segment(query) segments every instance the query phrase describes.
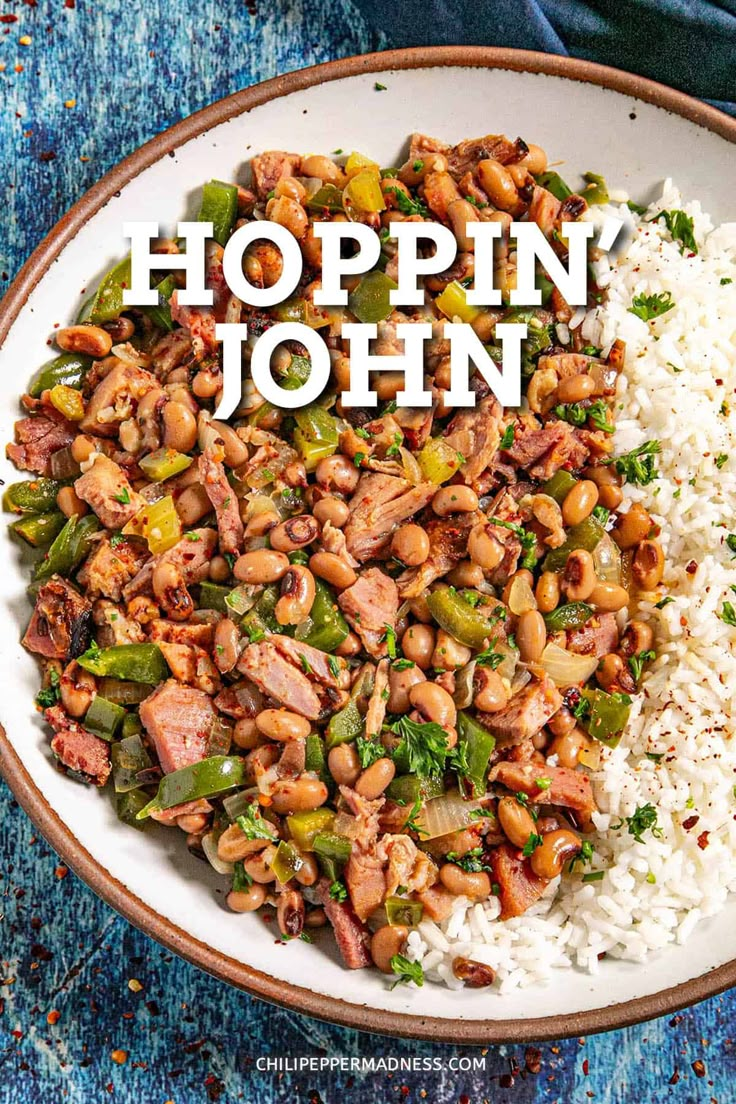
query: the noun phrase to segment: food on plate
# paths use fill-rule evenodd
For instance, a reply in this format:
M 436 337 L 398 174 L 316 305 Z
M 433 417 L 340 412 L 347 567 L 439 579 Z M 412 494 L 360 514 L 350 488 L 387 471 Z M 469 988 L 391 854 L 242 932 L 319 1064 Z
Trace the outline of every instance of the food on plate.
M 235 913 L 273 908 L 285 941 L 329 925 L 348 969 L 374 965 L 398 983 L 434 978 L 469 987 L 518 984 L 526 962 L 508 949 L 511 935 L 533 950 L 550 933 L 550 966 L 571 962 L 575 914 L 585 915 L 605 878 L 614 920 L 578 941 L 581 962 L 621 946 L 619 899 L 642 878 L 641 850 L 652 846 L 660 866 L 673 813 L 668 761 L 675 760 L 680 691 L 662 699 L 677 632 L 664 573 L 677 576 L 689 535 L 673 487 L 662 495 L 679 528 L 669 535 L 654 492 L 674 436 L 627 352 L 628 345 L 664 387 L 692 366 L 688 332 L 675 348 L 666 329 L 678 315 L 674 289 L 692 258 L 718 272 L 721 256 L 700 257 L 693 218 L 681 209 L 623 207 L 640 263 L 592 255 L 588 308 L 571 309 L 540 269 L 541 307 L 485 309 L 466 303 L 474 265 L 468 222 L 489 219 L 504 227 L 495 280 L 507 298 L 516 271 L 507 233 L 511 220 L 534 220 L 563 260 L 562 222 L 595 217 L 611 198 L 603 178 L 592 175 L 573 193 L 539 147 L 496 135 L 447 145 L 417 133 L 402 167 L 385 169 L 358 152 L 344 159 L 270 151 L 253 157 L 250 188 L 214 181 L 205 186 L 200 217 L 214 224 L 207 255 L 214 307 L 184 307 L 165 261 L 178 243 L 161 240 L 157 307 L 123 309 L 129 261 L 108 272 L 75 324 L 55 332 L 60 354 L 32 378 L 8 456 L 33 478 L 4 492 L 16 537 L 42 552 L 32 569 L 33 614 L 22 641 L 43 666 L 37 704 L 53 734 L 51 749 L 69 775 L 113 792 L 119 818 L 140 829 L 151 819 L 184 832 L 189 847 L 231 882 L 227 903 Z M 334 363 L 329 391 L 307 407 L 287 412 L 264 401 L 247 377 L 241 406 L 227 424 L 212 417 L 223 382 L 215 324 L 245 320 L 254 336 L 281 320 L 305 321 L 325 336 Z M 377 354 L 398 355 L 397 322 L 431 321 L 436 331 L 425 360 L 434 400 L 431 410 L 396 407 L 401 373 L 378 375 L 379 413 L 343 406 L 349 366 L 340 337 L 343 320 L 378 322 Z M 244 305 L 223 287 L 222 247 L 241 222 L 265 218 L 283 224 L 301 244 L 306 275 L 292 300 L 265 311 Z M 451 409 L 444 400 L 450 364 L 441 322 L 467 321 L 494 356 L 498 321 L 525 321 L 523 406 L 504 410 L 477 374 L 475 408 Z M 425 304 L 399 312 L 388 304 L 396 263 L 392 223 L 438 219 L 454 232 L 460 251 L 451 271 L 425 279 Z M 315 307 L 321 257 L 314 222 L 334 218 L 361 221 L 381 232 L 382 254 L 376 271 L 350 280 L 348 308 Z M 282 258 L 271 242 L 254 243 L 245 256 L 245 273 L 259 287 L 276 282 Z M 292 342 L 277 350 L 272 367 L 284 387 L 299 386 L 311 371 L 304 347 Z M 727 600 L 716 617 L 720 647 L 736 617 Z M 660 781 L 639 805 L 632 775 Z M 726 446 L 706 467 L 711 481 L 730 461 Z M 714 439 L 710 395 L 700 426 Z M 663 288 L 652 251 L 670 265 Z M 658 422 L 657 436 L 641 435 L 646 422 Z M 671 541 L 678 569 L 664 556 Z

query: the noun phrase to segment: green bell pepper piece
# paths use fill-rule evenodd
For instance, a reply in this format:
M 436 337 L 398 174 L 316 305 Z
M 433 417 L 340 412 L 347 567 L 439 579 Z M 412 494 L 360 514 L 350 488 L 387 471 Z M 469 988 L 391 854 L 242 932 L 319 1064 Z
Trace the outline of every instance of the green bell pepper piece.
M 64 485 L 56 480 L 45 478 L 38 478 L 11 484 L 6 490 L 3 497 L 3 510 L 16 513 L 29 514 L 43 513 L 55 509 L 57 492 Z
M 543 571 L 559 572 L 563 570 L 570 552 L 581 548 L 592 553 L 606 532 L 604 528 L 592 515 L 571 528 L 565 541 L 560 547 L 552 550 L 548 553 L 542 566 Z
M 473 648 L 481 648 L 485 639 L 494 634 L 494 623 L 482 611 L 480 607 L 472 607 L 457 593 L 446 585 L 438 588 L 427 596 L 427 603 L 434 619 L 438 625 L 462 643 Z
M 410 808 L 418 801 L 424 802 L 432 798 L 442 796 L 445 792 L 444 783 L 441 777 L 420 778 L 415 775 L 406 774 L 394 778 L 386 789 L 386 796 L 399 804 L 403 804 Z
M 343 212 L 343 195 L 342 191 L 332 184 L 326 183 L 314 194 L 306 199 L 304 205 L 309 210 L 327 210 L 331 212 Z
M 492 733 L 469 714 L 463 711 L 459 711 L 457 717 L 457 728 L 459 743 L 465 746 L 468 771 L 466 776 L 472 787 L 472 796 L 476 797 L 485 794 L 487 772 L 491 754 L 494 749 L 496 741 Z
M 329 833 L 334 822 L 336 814 L 331 809 L 320 808 L 315 810 L 296 813 L 287 817 L 287 823 L 290 834 L 301 851 L 312 851 L 315 837 L 321 833 Z
M 139 461 L 139 466 L 149 480 L 156 482 L 164 481 L 188 469 L 193 461 L 193 457 L 174 449 L 162 447 L 150 453 Z
M 580 193 L 585 199 L 589 205 L 603 205 L 608 204 L 610 199 L 606 182 L 604 177 L 598 174 L 591 172 L 587 172 L 583 174 L 587 183 L 586 186 Z
M 134 682 L 156 685 L 169 677 L 169 670 L 162 652 L 155 643 L 139 644 L 117 645 L 104 649 L 94 646 L 78 658 L 79 666 L 97 676 L 106 676 Z
M 327 765 L 324 740 L 316 733 L 311 733 L 306 737 L 305 746 L 305 770 L 314 772 L 321 777 L 330 777 L 327 771 Z
M 613 748 L 617 746 L 629 718 L 631 703 L 631 698 L 626 694 L 617 692 L 609 694 L 599 689 L 583 689 L 582 696 L 590 705 L 590 713 L 583 723 L 590 736 L 607 746 Z
M 365 275 L 348 298 L 348 306 L 351 312 L 363 323 L 377 323 L 388 318 L 394 308 L 389 302 L 389 294 L 391 290 L 397 290 L 398 284 L 383 272 L 375 270 Z
M 163 776 L 160 781 L 157 794 L 138 814 L 137 819 L 145 819 L 151 812 L 164 810 L 185 802 L 217 796 L 237 787 L 245 784 L 246 769 L 245 760 L 238 756 L 212 756 Z
M 131 790 L 116 794 L 116 808 L 118 819 L 138 830 L 142 830 L 145 826 L 141 822 L 140 814 L 147 805 L 147 795 L 141 790 Z
M 97 693 L 85 716 L 83 723 L 84 727 L 102 739 L 110 742 L 114 740 L 123 721 L 126 711 L 122 706 L 107 700 Z
M 225 246 L 232 232 L 237 215 L 238 188 L 234 185 L 217 180 L 212 180 L 204 184 L 200 209 L 197 221 L 213 223 L 213 237 L 220 245 Z
M 31 397 L 38 398 L 44 390 L 51 390 L 55 385 L 63 384 L 78 390 L 82 388 L 84 380 L 92 362 L 92 358 L 83 354 L 71 353 L 63 353 L 41 367 L 34 375 L 29 385 L 28 392 Z
M 131 286 L 131 260 L 129 255 L 116 265 L 105 275 L 100 283 L 90 306 L 88 318 L 91 323 L 98 325 L 115 319 L 126 309 L 123 300 L 123 291 Z
M 559 607 L 544 616 L 547 629 L 553 632 L 578 628 L 585 624 L 594 613 L 594 609 L 590 606 L 583 602 L 572 602 Z
M 423 903 L 395 896 L 386 898 L 385 905 L 386 914 L 389 925 L 394 926 L 416 927 L 422 919 L 423 911 Z
M 312 623 L 312 627 L 307 635 L 303 638 L 303 642 L 333 655 L 335 650 L 346 638 L 349 632 L 349 628 L 341 612 L 329 587 L 320 580 L 315 579 L 315 598 L 309 615 Z
M 37 548 L 50 544 L 58 535 L 66 523 L 67 519 L 61 512 L 55 510 L 47 513 L 37 514 L 29 514 L 11 524 L 11 530 L 33 547 Z
M 139 773 L 152 767 L 152 761 L 141 739 L 140 734 L 136 733 L 127 736 L 111 745 L 112 770 L 114 787 L 117 793 L 124 793 L 141 787 L 137 777 Z
M 364 720 L 354 700 L 350 699 L 342 709 L 331 717 L 328 724 L 325 743 L 328 751 L 340 744 L 354 741 L 358 735 L 362 733 L 364 725 Z
M 124 740 L 132 736 L 139 734 L 143 731 L 143 725 L 137 712 L 126 712 L 121 729 L 121 739 Z
M 140 308 L 151 320 L 158 327 L 169 332 L 173 329 L 173 324 L 169 302 L 177 285 L 173 275 L 167 275 L 155 288 L 160 300 L 155 305 Z
M 576 486 L 578 481 L 568 472 L 563 469 L 559 469 L 543 486 L 543 493 L 553 498 L 560 506 L 569 492 Z
M 280 595 L 277 585 L 268 585 L 264 590 L 257 602 L 242 618 L 241 625 L 250 637 L 251 643 L 260 640 L 270 632 L 281 632 L 285 631 L 276 620 L 274 611 Z
M 75 515 L 69 519 L 54 540 L 45 556 L 36 564 L 33 575 L 33 584 L 35 585 L 45 581 L 55 573 L 67 577 L 87 555 L 91 547 L 91 538 L 100 528 L 100 523 L 93 513 L 80 518 Z
M 548 170 L 536 176 L 535 180 L 537 184 L 552 193 L 558 200 L 562 201 L 574 193 L 556 171 Z
M 270 866 L 280 884 L 284 884 L 293 878 L 304 865 L 304 859 L 290 842 L 281 839 L 278 845 L 276 852 Z
M 320 832 L 313 838 L 313 850 L 317 857 L 322 871 L 330 881 L 336 880 L 350 857 L 352 848 L 351 839 L 329 832 Z
M 293 434 L 294 444 L 303 459 L 307 471 L 313 471 L 321 459 L 333 455 L 338 449 L 339 437 L 336 419 L 330 413 L 317 403 L 313 403 L 291 412 L 296 422 L 296 427 Z
M 229 612 L 225 599 L 231 592 L 232 588 L 227 586 L 222 586 L 206 580 L 200 584 L 200 590 L 198 606 L 202 609 L 209 609 L 216 610 L 225 614 Z

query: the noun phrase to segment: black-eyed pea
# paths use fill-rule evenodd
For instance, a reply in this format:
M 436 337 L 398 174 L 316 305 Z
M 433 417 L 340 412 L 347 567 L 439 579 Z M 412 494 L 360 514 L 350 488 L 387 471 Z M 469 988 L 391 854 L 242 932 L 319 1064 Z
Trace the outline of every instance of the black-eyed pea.
M 396 925 L 392 926 L 387 924 L 377 929 L 371 939 L 371 956 L 376 967 L 382 972 L 389 975 L 393 973 L 391 960 L 394 956 L 402 953 L 408 938 L 408 928 L 403 925 Z
M 425 681 L 412 687 L 409 692 L 409 698 L 411 705 L 430 721 L 434 721 L 441 726 L 454 727 L 457 716 L 457 710 L 451 695 L 441 686 L 433 682 Z
M 413 666 L 397 669 L 392 666 L 389 675 L 389 689 L 388 710 L 392 713 L 407 713 L 411 707 L 409 693 L 412 687 L 420 682 L 425 681 L 425 675 L 420 667 L 415 662 Z
M 515 636 L 520 655 L 523 661 L 529 663 L 537 663 L 541 657 L 546 644 L 546 626 L 542 614 L 537 610 L 528 610 L 519 615 Z
M 343 658 L 349 658 L 359 654 L 362 649 L 362 644 L 358 636 L 351 630 L 341 643 L 336 647 L 335 652 L 336 655 Z
M 450 634 L 442 629 L 438 629 L 435 644 L 431 659 L 431 666 L 440 671 L 455 670 L 469 662 L 472 654 L 471 649 L 457 640 Z
M 311 571 L 303 565 L 295 564 L 290 566 L 281 581 L 280 596 L 274 608 L 274 615 L 279 625 L 298 625 L 305 621 L 311 610 L 316 594 L 315 581 Z
M 598 486 L 591 480 L 580 480 L 567 494 L 562 505 L 562 517 L 566 526 L 573 526 L 577 525 L 589 516 L 598 503 L 599 495 Z
M 190 409 L 182 403 L 173 400 L 166 403 L 162 411 L 163 437 L 163 442 L 166 448 L 170 448 L 183 453 L 187 453 L 192 450 L 197 442 L 198 431 L 196 418 Z
M 478 496 L 472 488 L 461 484 L 454 484 L 440 488 L 435 494 L 431 503 L 434 513 L 441 517 L 445 517 L 458 513 L 472 513 L 478 509 Z
M 619 516 L 615 526 L 611 531 L 611 535 L 623 552 L 631 549 L 647 538 L 652 527 L 652 519 L 641 503 L 633 503 L 627 512 Z
M 499 162 L 489 158 L 481 160 L 476 167 L 480 184 L 495 207 L 502 211 L 511 211 L 518 206 L 518 191 L 508 170 Z
M 591 553 L 584 549 L 576 549 L 569 553 L 562 576 L 561 588 L 570 602 L 585 601 L 589 598 L 597 584 L 594 562 Z
M 271 548 L 281 552 L 287 553 L 299 550 L 316 540 L 320 533 L 318 521 L 311 514 L 302 514 L 290 518 L 282 522 L 270 530 L 269 536 Z
M 105 330 L 95 325 L 81 324 L 63 328 L 57 331 L 54 337 L 56 345 L 65 352 L 80 353 L 90 356 L 98 360 L 104 358 L 109 354 L 113 344 L 112 336 Z
M 587 599 L 594 608 L 602 612 L 617 612 L 627 606 L 630 600 L 628 591 L 619 585 L 606 582 L 598 581 L 587 597 Z
M 509 688 L 497 671 L 487 667 L 477 667 L 474 676 L 474 692 L 473 703 L 475 708 L 483 712 L 494 713 L 504 709 L 508 703 L 510 696 Z
M 256 911 L 264 904 L 266 897 L 266 890 L 264 885 L 255 882 L 244 890 L 238 891 L 233 890 L 227 895 L 226 902 L 228 906 L 233 912 L 244 913 Z
M 363 770 L 355 784 L 355 791 L 363 797 L 369 800 L 374 800 L 380 797 L 394 778 L 396 769 L 392 759 L 385 757 L 376 761 L 370 766 Z
M 467 588 L 474 589 L 479 587 L 484 581 L 484 576 L 482 568 L 478 565 L 469 560 L 462 560 L 447 574 L 446 579 L 450 585 L 460 588 Z
M 550 880 L 559 876 L 565 863 L 579 853 L 582 845 L 579 837 L 567 829 L 561 829 L 547 833 L 542 838 L 542 842 L 533 852 L 530 860 L 533 871 L 540 877 Z
M 342 494 L 352 494 L 357 484 L 360 474 L 354 463 L 344 455 L 338 454 L 320 460 L 315 470 L 316 479 L 318 484 L 328 490 L 332 490 Z
M 310 886 L 315 884 L 319 877 L 319 869 L 317 861 L 313 855 L 309 853 L 303 853 L 301 856 L 302 864 L 294 876 L 299 885 Z
M 245 717 L 237 720 L 233 728 L 233 743 L 238 747 L 245 750 L 252 750 L 259 747 L 264 744 L 265 738 L 257 727 L 256 722 L 254 718 Z
M 413 523 L 409 523 L 399 527 L 393 535 L 391 542 L 391 551 L 394 557 L 407 566 L 418 566 L 425 562 L 429 554 L 430 548 L 429 537 L 423 527 Z
M 587 735 L 580 727 L 573 723 L 572 728 L 557 735 L 549 747 L 547 755 L 556 755 L 560 765 L 570 769 L 576 768 L 579 764 L 579 754 L 589 743 Z
M 353 786 L 361 774 L 361 763 L 356 749 L 353 743 L 342 743 L 329 750 L 327 762 L 328 768 L 335 782 L 339 785 Z
M 243 860 L 244 869 L 254 882 L 260 885 L 266 885 L 276 880 L 276 876 L 271 866 L 276 854 L 277 848 L 275 844 L 269 843 L 261 850 Z
M 507 837 L 514 846 L 523 849 L 529 840 L 530 835 L 536 832 L 533 818 L 527 808 L 514 797 L 507 796 L 500 799 L 498 803 L 497 814 L 500 825 Z
M 321 780 L 304 775 L 295 780 L 289 779 L 278 780 L 274 785 L 272 795 L 272 808 L 278 815 L 285 815 L 302 811 L 311 811 L 320 807 L 324 804 L 328 796 L 328 789 Z
M 465 983 L 468 988 L 483 988 L 492 985 L 495 979 L 495 973 L 492 967 L 474 960 L 458 955 L 453 961 L 452 968 L 454 976 Z
M 263 709 L 255 718 L 256 726 L 261 733 L 269 739 L 284 743 L 307 738 L 311 730 L 311 725 L 308 719 L 296 713 L 280 708 L 281 709 Z
M 636 549 L 632 563 L 632 577 L 641 590 L 650 591 L 655 589 L 662 580 L 665 562 L 663 550 L 658 541 L 646 539 L 641 542 Z
M 579 402 L 590 397 L 595 390 L 595 381 L 588 373 L 565 377 L 560 380 L 557 390 L 557 397 L 562 404 Z
M 357 579 L 357 575 L 354 569 L 341 557 L 331 552 L 319 551 L 310 556 L 309 565 L 311 572 L 338 590 L 343 590 L 353 585 Z
M 436 638 L 435 630 L 431 625 L 415 624 L 408 627 L 401 638 L 401 646 L 404 656 L 414 662 L 421 670 L 426 670 L 431 667 Z
M 243 553 L 236 561 L 233 568 L 233 574 L 238 581 L 255 585 L 269 584 L 281 580 L 287 572 L 291 566 L 288 557 L 282 552 L 264 549 Z
M 560 579 L 559 575 L 550 571 L 542 573 L 538 579 L 535 591 L 535 595 L 538 609 L 542 614 L 551 612 L 558 606 L 560 599 Z
M 472 529 L 468 539 L 468 552 L 472 562 L 479 565 L 485 571 L 490 571 L 499 566 L 504 556 L 504 547 L 487 529 L 485 525 L 479 525 Z
M 234 669 L 238 661 L 240 653 L 240 636 L 238 628 L 230 618 L 222 618 L 215 627 L 214 638 L 214 661 L 220 673 L 228 673 Z
M 455 896 L 463 896 L 476 901 L 486 899 L 491 894 L 491 884 L 488 875 L 484 872 L 471 873 L 464 870 L 459 866 L 453 863 L 445 863 L 440 868 L 439 875 L 441 883 Z
M 217 844 L 217 852 L 218 858 L 225 862 L 234 862 L 243 860 L 263 850 L 269 844 L 267 840 L 261 839 L 248 839 L 237 823 L 228 826 L 219 837 Z
M 349 508 L 346 502 L 333 496 L 326 496 L 315 503 L 313 510 L 314 517 L 323 525 L 329 522 L 333 527 L 341 529 L 346 523 L 349 517 Z

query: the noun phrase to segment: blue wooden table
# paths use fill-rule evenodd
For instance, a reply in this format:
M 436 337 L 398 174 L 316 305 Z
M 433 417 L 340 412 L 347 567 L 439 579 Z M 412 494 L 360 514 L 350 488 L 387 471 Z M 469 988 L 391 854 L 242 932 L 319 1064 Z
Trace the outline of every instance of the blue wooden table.
M 0 782 L 0 1104 L 94 1104 L 107 1099 L 148 1104 L 214 1102 L 416 1102 L 477 1104 L 511 1102 L 728 1102 L 736 1100 L 734 1051 L 729 1029 L 736 1005 L 733 995 L 715 999 L 680 1015 L 612 1034 L 526 1048 L 492 1048 L 485 1052 L 388 1040 L 326 1025 L 267 1005 L 223 985 L 172 956 L 118 917 L 62 866 Z M 0 0 L 0 174 L 4 215 L 0 240 L 0 294 L 33 248 L 63 212 L 114 163 L 163 128 L 225 94 L 291 69 L 383 46 L 348 0 L 179 0 L 147 0 L 145 5 L 117 0 Z M 258 1073 L 256 1058 L 285 1052 L 295 1054 L 426 1059 L 484 1058 L 485 1070 L 380 1073 Z

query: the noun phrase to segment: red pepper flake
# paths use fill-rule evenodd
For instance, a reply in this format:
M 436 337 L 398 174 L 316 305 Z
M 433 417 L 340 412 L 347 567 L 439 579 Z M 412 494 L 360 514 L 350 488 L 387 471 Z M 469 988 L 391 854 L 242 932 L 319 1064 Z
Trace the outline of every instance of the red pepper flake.
M 698 1059 L 692 1063 L 692 1067 L 693 1071 L 697 1077 L 701 1078 L 705 1077 L 706 1073 L 705 1065 L 702 1060 Z
M 57 155 L 55 151 L 44 151 L 39 154 L 39 160 L 44 163 L 49 163 L 56 159 Z
M 685 570 L 688 574 L 693 575 L 697 572 L 697 565 L 696 561 L 692 560 L 687 563 Z
M 582 1067 L 583 1074 L 587 1077 L 589 1074 L 589 1061 L 587 1058 L 583 1060 Z
M 56 878 L 60 880 L 66 877 L 69 871 L 67 866 L 60 865 L 55 868 L 55 874 Z
M 682 826 L 686 831 L 690 831 L 698 823 L 700 818 L 699 815 L 693 815 L 683 820 Z
M 680 1078 L 680 1074 L 678 1069 L 679 1068 L 675 1067 L 673 1073 L 668 1082 L 671 1085 L 675 1085 L 679 1082 Z
M 75 0 L 64 0 L 64 6 L 66 9 L 75 10 Z
M 0 23 L 10 24 L 14 23 L 18 21 L 18 16 L 14 14 L 4 14 L 0 16 Z
M 705 830 L 698 836 L 697 841 L 698 846 L 701 850 L 705 850 L 709 845 L 709 831 Z
M 49 1025 L 55 1025 L 59 1021 L 61 1014 L 59 1010 L 53 1009 L 49 1011 L 46 1018 Z

